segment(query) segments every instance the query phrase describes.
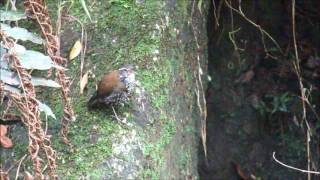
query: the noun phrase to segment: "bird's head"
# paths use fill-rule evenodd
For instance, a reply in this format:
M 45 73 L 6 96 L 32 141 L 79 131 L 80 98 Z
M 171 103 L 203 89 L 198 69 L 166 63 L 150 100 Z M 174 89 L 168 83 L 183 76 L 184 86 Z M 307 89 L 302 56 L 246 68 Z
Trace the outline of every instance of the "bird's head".
M 127 65 L 119 69 L 120 82 L 121 80 L 126 86 L 128 88 L 132 87 L 135 83 L 135 74 L 134 67 L 131 65 Z

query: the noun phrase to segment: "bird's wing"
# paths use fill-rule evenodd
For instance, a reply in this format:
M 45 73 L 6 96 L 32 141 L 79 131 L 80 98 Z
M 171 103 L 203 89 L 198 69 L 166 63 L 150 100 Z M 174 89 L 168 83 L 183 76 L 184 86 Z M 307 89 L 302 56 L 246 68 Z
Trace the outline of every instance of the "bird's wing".
M 103 77 L 101 81 L 99 82 L 97 92 L 98 96 L 107 96 L 111 94 L 118 85 L 119 81 L 119 76 L 118 71 L 113 71 Z

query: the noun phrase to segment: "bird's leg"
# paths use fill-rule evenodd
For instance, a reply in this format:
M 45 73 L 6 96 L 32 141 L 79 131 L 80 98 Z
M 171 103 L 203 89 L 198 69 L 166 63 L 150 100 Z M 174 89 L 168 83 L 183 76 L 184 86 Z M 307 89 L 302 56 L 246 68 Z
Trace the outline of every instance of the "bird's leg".
M 118 116 L 113 106 L 114 105 L 111 106 L 116 119 L 117 119 L 118 122 L 125 124 L 126 123 L 122 121 Z

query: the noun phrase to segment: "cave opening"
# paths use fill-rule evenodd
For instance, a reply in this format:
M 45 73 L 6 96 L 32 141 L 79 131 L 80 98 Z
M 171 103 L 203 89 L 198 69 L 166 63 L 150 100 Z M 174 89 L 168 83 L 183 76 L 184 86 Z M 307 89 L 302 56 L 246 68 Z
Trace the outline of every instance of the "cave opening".
M 317 10 L 320 6 L 320 1 L 307 1 L 297 0 L 295 6 L 296 12 L 295 16 L 297 49 L 299 60 L 300 74 L 297 74 L 294 63 L 296 59 L 292 29 L 292 1 L 279 1 L 270 3 L 268 0 L 247 2 L 216 0 L 211 2 L 207 20 L 208 52 L 208 73 L 211 78 L 206 92 L 207 108 L 208 113 L 206 134 L 207 140 L 207 161 L 204 155 L 201 140 L 199 144 L 199 157 L 198 170 L 200 179 L 299 179 L 305 179 L 309 174 L 295 171 L 280 165 L 273 158 L 273 153 L 276 153 L 276 157 L 297 168 L 308 169 L 308 152 L 313 157 L 309 159 L 313 165 L 309 166 L 310 170 L 319 171 L 320 159 L 319 143 L 320 121 L 318 117 L 319 109 L 319 91 L 320 80 L 319 75 L 320 59 L 317 55 L 320 49 L 320 15 Z M 303 115 L 304 108 L 301 102 L 301 88 L 298 78 L 302 79 L 303 87 L 310 92 L 310 107 L 305 107 L 307 121 L 303 122 Z M 308 147 L 306 141 L 306 134 L 310 129 L 314 132 Z M 238 14 L 239 6 L 245 14 Z

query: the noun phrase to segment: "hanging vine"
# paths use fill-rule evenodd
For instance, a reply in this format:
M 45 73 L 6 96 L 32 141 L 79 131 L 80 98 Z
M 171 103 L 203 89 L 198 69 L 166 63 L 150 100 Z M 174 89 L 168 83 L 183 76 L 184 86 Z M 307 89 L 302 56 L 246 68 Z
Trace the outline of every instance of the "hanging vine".
M 34 86 L 31 82 L 31 77 L 29 73 L 22 67 L 18 56 L 13 52 L 10 57 L 11 64 L 19 77 L 21 85 L 23 92 L 21 95 L 13 93 L 9 93 L 9 97 L 13 102 L 15 106 L 19 111 L 22 115 L 22 121 L 26 126 L 28 130 L 29 146 L 29 152 L 32 161 L 35 174 L 35 178 L 39 179 L 43 179 L 42 168 L 43 161 L 40 157 L 40 153 L 41 149 L 44 152 L 48 162 L 49 172 L 50 177 L 56 179 L 57 177 L 55 170 L 56 168 L 55 155 L 55 151 L 51 147 L 50 139 L 45 135 L 40 118 L 39 104 L 36 99 L 36 95 Z M 14 40 L 8 37 L 2 32 L 0 32 L 1 39 L 4 46 L 10 49 L 14 48 Z
M 55 118 L 55 116 L 49 107 L 37 100 L 35 86 L 39 85 L 50 87 L 61 88 L 64 108 L 61 124 L 61 133 L 64 143 L 68 144 L 73 151 L 73 148 L 67 137 L 69 124 L 74 115 L 71 105 L 70 92 L 70 81 L 65 73 L 66 59 L 60 56 L 60 45 L 58 36 L 54 33 L 46 5 L 44 0 L 24 0 L 25 13 L 21 13 L 14 11 L 1 11 L 2 14 L 1 21 L 6 22 L 13 22 L 21 19 L 25 19 L 26 15 L 34 20 L 38 23 L 41 30 L 43 40 L 32 33 L 23 28 L 17 27 L 12 27 L 6 24 L 1 23 L 0 36 L 1 64 L 0 68 L 2 75 L 0 78 L 0 96 L 1 100 L 0 104 L 6 106 L 0 117 L 7 117 L 10 109 L 15 108 L 20 113 L 22 123 L 27 127 L 29 143 L 28 150 L 33 165 L 34 179 L 45 179 L 44 171 L 48 166 L 48 174 L 51 179 L 57 179 L 56 168 L 56 154 L 51 146 L 50 137 L 43 128 L 40 116 L 40 111 L 44 111 L 49 116 Z M 28 69 L 36 69 L 41 70 L 55 71 L 59 84 L 51 80 L 39 77 L 34 77 Z M 22 45 L 16 44 L 21 41 L 28 40 L 37 44 L 44 44 L 48 56 L 36 51 L 28 50 Z M 7 179 L 9 172 L 12 168 L 5 170 L 2 164 L 0 166 L 0 179 Z M 13 33 L 13 28 L 21 33 Z M 14 3 L 11 5 L 16 9 Z M 4 103 L 2 99 L 7 99 Z
M 64 66 L 66 65 L 66 59 L 60 56 L 60 44 L 58 38 L 53 31 L 53 30 L 47 7 L 44 0 L 25 0 L 24 5 L 26 10 L 26 14 L 30 15 L 34 19 L 37 21 L 41 29 L 42 34 L 45 39 L 47 52 L 54 62 L 59 65 Z M 67 137 L 69 129 L 69 122 L 73 119 L 74 115 L 73 110 L 71 106 L 70 95 L 70 80 L 66 75 L 64 69 L 58 69 L 56 74 L 61 85 L 62 94 L 64 106 L 64 112 L 63 117 L 61 121 L 61 133 L 64 143 L 68 144 L 73 151 L 73 148 Z

